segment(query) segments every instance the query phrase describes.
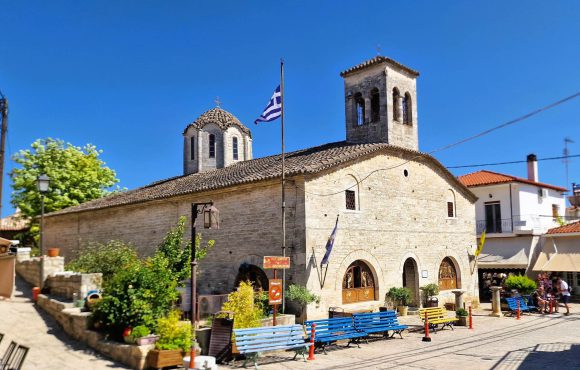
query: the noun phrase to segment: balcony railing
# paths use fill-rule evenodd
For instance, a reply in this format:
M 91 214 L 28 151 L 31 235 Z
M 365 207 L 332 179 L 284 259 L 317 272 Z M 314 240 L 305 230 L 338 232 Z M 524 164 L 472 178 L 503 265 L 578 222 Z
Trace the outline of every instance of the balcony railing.
M 494 233 L 513 233 L 512 222 L 512 218 L 507 219 L 503 219 L 481 220 L 477 220 L 476 225 L 476 230 L 477 234 L 481 234 L 485 230 L 487 234 Z

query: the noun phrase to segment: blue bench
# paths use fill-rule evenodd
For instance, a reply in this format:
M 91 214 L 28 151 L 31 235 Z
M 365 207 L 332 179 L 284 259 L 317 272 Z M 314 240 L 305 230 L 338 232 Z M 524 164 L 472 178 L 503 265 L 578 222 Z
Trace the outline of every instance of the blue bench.
M 517 312 L 518 306 L 517 302 L 519 301 L 520 304 L 519 309 L 520 307 L 520 312 L 530 312 L 530 308 L 523 299 L 522 297 L 516 297 L 518 298 L 511 297 L 506 298 L 506 300 L 508 306 L 509 312 L 510 310 L 512 314 L 516 312 Z
M 253 361 L 255 369 L 258 369 L 257 361 L 260 353 L 268 351 L 281 350 L 293 350 L 295 353 L 294 359 L 296 359 L 297 355 L 301 354 L 306 362 L 305 356 L 311 344 L 305 341 L 305 334 L 303 326 L 299 325 L 287 325 L 283 326 L 252 328 L 234 329 L 234 338 L 236 347 L 240 354 L 247 355 L 243 365 L 245 367 L 248 360 Z
M 316 323 L 315 340 L 315 348 L 321 348 L 326 355 L 326 346 L 340 340 L 349 340 L 347 347 L 352 343 L 359 345 L 360 339 L 365 337 L 368 335 L 365 331 L 357 330 L 355 327 L 353 317 L 338 317 L 340 318 L 335 318 L 307 321 L 305 322 L 308 339 L 311 335 L 312 325 Z
M 408 326 L 399 324 L 397 316 L 395 311 L 383 311 L 385 312 L 363 313 L 359 313 L 353 314 L 353 316 L 355 327 L 358 331 L 366 332 L 367 334 L 378 333 L 382 333 L 384 337 L 389 337 L 388 332 L 392 331 L 391 338 L 397 333 L 402 339 L 402 332 L 409 327 Z

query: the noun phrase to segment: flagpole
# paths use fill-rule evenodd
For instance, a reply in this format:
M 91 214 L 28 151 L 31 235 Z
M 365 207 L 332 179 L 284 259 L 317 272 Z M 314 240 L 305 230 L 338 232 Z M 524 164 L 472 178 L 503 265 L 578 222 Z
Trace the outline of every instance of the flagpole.
M 286 257 L 286 223 L 285 200 L 285 147 L 284 118 L 284 61 L 281 57 L 280 62 L 280 74 L 281 106 L 281 148 L 282 170 L 281 182 L 282 188 L 282 242 L 283 256 Z M 286 313 L 285 312 L 285 280 L 286 278 L 285 269 L 283 269 L 283 275 L 282 290 L 283 294 L 282 301 L 282 312 Z

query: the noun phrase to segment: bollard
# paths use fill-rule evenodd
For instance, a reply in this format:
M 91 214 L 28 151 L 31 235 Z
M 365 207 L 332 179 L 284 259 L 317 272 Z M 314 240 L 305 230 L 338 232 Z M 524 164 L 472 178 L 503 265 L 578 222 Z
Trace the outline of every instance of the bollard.
M 520 320 L 520 302 L 521 301 L 517 300 L 517 315 L 516 319 L 519 320 Z
M 552 314 L 553 312 L 553 299 L 550 299 L 550 308 L 549 313 Z
M 315 360 L 314 352 L 315 346 L 314 341 L 315 343 L 315 331 L 316 325 L 317 324 L 313 323 L 311 329 L 311 336 L 310 341 L 311 345 L 309 349 L 309 355 L 307 359 L 310 360 Z
M 430 342 L 431 340 L 431 339 L 429 335 L 429 325 L 428 316 L 428 312 L 425 312 L 425 335 L 422 339 L 422 341 L 426 342 Z
M 472 306 L 470 304 L 469 309 L 469 329 L 471 329 L 472 331 L 473 327 L 472 310 Z
M 38 287 L 33 287 L 32 292 L 33 297 L 33 301 L 36 302 L 38 300 L 38 296 L 40 292 L 40 288 Z

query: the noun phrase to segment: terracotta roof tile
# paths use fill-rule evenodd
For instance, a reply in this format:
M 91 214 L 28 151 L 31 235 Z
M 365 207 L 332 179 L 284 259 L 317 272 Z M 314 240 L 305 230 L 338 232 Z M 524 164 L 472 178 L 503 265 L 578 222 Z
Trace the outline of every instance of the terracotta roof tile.
M 199 192 L 207 191 L 277 178 L 281 176 L 281 155 L 275 155 L 241 162 L 224 168 L 162 180 L 140 188 L 115 194 L 45 215 L 47 217 L 64 214 L 139 203 Z M 478 198 L 462 184 L 442 165 L 434 158 L 427 154 L 382 143 L 360 144 L 352 144 L 342 141 L 286 153 L 285 168 L 286 176 L 313 174 L 367 156 L 379 153 L 408 157 L 412 160 L 432 162 L 440 173 L 451 182 L 456 184 L 459 190 L 469 199 L 474 202 Z
M 20 231 L 25 230 L 29 228 L 29 220 L 23 217 L 21 213 L 18 210 L 15 214 L 8 216 L 4 218 L 0 219 L 0 231 Z
M 230 127 L 234 126 L 238 127 L 241 131 L 251 136 L 251 132 L 246 126 L 242 124 L 240 120 L 231 113 L 224 110 L 219 107 L 215 107 L 207 111 L 202 114 L 192 123 L 191 123 L 184 129 L 184 135 L 191 126 L 199 129 L 203 128 L 206 124 L 213 123 L 215 124 L 223 130 L 225 130 Z
M 562 187 L 539 182 L 535 182 L 530 180 L 509 175 L 494 172 L 485 170 L 475 172 L 458 177 L 459 181 L 468 187 L 472 187 L 514 182 L 515 182 L 528 184 L 563 192 L 567 191 L 567 189 Z
M 579 221 L 572 223 L 562 226 L 554 228 L 548 230 L 547 234 L 552 234 L 573 233 L 580 233 L 580 221 Z
M 339 74 L 343 77 L 347 76 L 347 75 L 365 68 L 369 66 L 382 63 L 386 63 L 401 69 L 407 72 L 416 77 L 420 76 L 418 72 L 390 58 L 382 56 L 377 56 L 375 57 L 343 71 Z

